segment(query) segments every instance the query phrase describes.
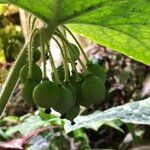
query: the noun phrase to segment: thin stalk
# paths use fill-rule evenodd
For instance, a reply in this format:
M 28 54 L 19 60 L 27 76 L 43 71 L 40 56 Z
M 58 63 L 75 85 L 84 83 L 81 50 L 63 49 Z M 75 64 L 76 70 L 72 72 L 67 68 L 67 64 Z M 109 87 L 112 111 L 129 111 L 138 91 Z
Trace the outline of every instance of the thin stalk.
M 56 79 L 56 82 L 59 86 L 61 84 L 57 71 L 54 61 L 50 48 L 48 41 L 46 37 L 47 36 L 43 36 L 45 37 L 45 42 L 48 50 L 50 63 L 53 71 Z M 44 33 L 43 32 L 43 34 L 44 34 Z
M 30 13 L 28 20 L 28 28 L 30 34 L 31 29 L 31 25 L 32 15 Z
M 28 76 L 29 79 L 32 79 L 33 65 L 33 45 L 32 47 L 33 43 L 33 39 L 35 32 L 36 34 L 37 29 L 33 30 L 33 31 L 31 35 L 29 44 L 28 53 L 29 69 Z
M 38 19 L 34 17 L 32 22 L 31 29 L 32 31 L 34 29 L 36 20 Z
M 90 73 L 87 69 L 85 65 L 80 58 L 78 58 L 78 62 L 79 62 L 84 71 L 85 75 L 89 75 Z M 56 31 L 61 34 L 63 34 L 58 30 Z M 71 35 L 74 36 L 73 34 Z M 76 41 L 78 42 L 77 39 Z M 64 29 L 65 29 L 65 28 L 64 27 Z M 71 32 L 71 31 L 70 30 L 70 32 Z M 66 38 L 66 37 L 65 36 L 65 38 Z M 74 37 L 74 38 L 75 38 L 76 37 Z M 81 48 L 82 48 L 82 47 L 81 46 Z M 86 54 L 85 53 L 85 55 L 86 55 Z
M 133 140 L 133 144 L 136 145 L 138 144 L 138 139 L 135 133 L 135 132 L 134 128 L 132 124 L 128 123 L 127 126 L 129 130 L 130 134 L 131 133 Z
M 72 37 L 80 49 L 82 53 L 82 54 L 84 57 L 87 63 L 90 62 L 87 56 L 82 47 L 74 35 L 71 31 L 72 30 L 69 30 L 66 26 L 62 25 L 63 29 L 64 27 L 66 31 L 67 29 L 67 31 Z
M 77 71 L 75 62 L 73 60 L 71 53 L 71 48 L 70 44 L 67 40 L 61 33 L 62 32 L 58 33 L 54 33 L 65 42 L 65 46 L 66 44 L 69 49 L 69 53 L 71 62 L 72 70 L 75 72 L 76 76 L 76 80 L 79 81 L 80 79 L 79 75 Z
M 42 31 L 40 31 L 41 45 L 42 56 L 43 62 L 43 78 L 46 79 L 47 78 L 46 71 L 46 57 L 45 50 L 44 39 Z
M 28 50 L 28 60 L 29 64 L 27 65 L 29 65 L 28 76 L 29 79 L 32 79 L 32 73 L 33 63 L 32 65 L 33 61 L 33 53 L 32 49 L 33 51 L 32 47 L 32 43 L 30 40 Z
M 29 33 L 34 29 L 35 23 L 37 18 L 34 17 L 32 21 L 32 15 L 30 13 L 29 18 L 29 22 L 28 20 L 29 24 L 28 27 Z
M 63 52 L 63 50 L 60 44 L 57 39 L 53 37 L 53 38 L 57 44 L 60 50 L 63 61 L 65 73 L 65 77 L 64 82 L 69 82 L 69 74 L 68 69 L 69 71 L 67 61 L 65 56 L 65 52 Z
M 85 76 L 89 76 L 91 74 L 87 69 L 85 65 L 81 59 L 79 58 L 78 57 L 78 62 L 79 62 L 84 71 Z
M 80 64 L 84 71 L 85 72 L 87 72 L 87 70 L 84 64 L 80 58 L 78 60 Z

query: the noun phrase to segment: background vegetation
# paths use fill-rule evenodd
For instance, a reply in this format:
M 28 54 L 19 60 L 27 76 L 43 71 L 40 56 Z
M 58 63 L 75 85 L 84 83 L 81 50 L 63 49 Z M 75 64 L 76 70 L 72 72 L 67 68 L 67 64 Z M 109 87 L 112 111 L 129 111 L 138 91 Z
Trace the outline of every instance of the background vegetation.
M 71 149 L 79 149 L 83 150 L 96 148 L 99 149 L 105 148 L 112 149 L 127 149 L 135 147 L 138 145 L 138 147 L 143 146 L 149 148 L 150 128 L 147 126 L 126 124 L 119 120 L 94 122 L 87 126 L 81 129 L 77 129 L 67 134 L 63 127 L 66 120 L 60 120 L 56 114 L 49 115 L 45 115 L 43 109 L 32 108 L 23 102 L 20 96 L 20 85 L 18 85 L 11 98 L 0 122 L 0 141 L 2 141 L 7 142 L 0 146 L 3 148 L 12 145 L 12 143 L 17 143 L 16 149 L 23 146 L 28 150 L 32 150 L 37 149 L 37 150 L 58 149 L 62 150 Z M 87 115 L 97 111 L 103 111 L 115 106 L 123 105 L 123 104 L 134 101 L 147 98 L 149 94 L 148 90 L 150 86 L 149 76 L 150 68 L 146 65 L 131 59 L 124 55 L 113 51 L 100 45 L 93 45 L 89 52 L 90 57 L 93 61 L 106 69 L 107 73 L 107 80 L 106 84 L 107 90 L 107 96 L 104 101 L 93 106 L 92 112 L 89 112 L 83 108 L 80 115 Z M 1 68 L 0 72 L 1 84 L 3 83 L 11 66 L 23 44 L 24 40 L 21 30 L 18 8 L 7 5 L 0 5 L 0 54 Z M 10 143 L 5 141 L 15 140 Z M 82 119 L 82 117 L 78 119 Z

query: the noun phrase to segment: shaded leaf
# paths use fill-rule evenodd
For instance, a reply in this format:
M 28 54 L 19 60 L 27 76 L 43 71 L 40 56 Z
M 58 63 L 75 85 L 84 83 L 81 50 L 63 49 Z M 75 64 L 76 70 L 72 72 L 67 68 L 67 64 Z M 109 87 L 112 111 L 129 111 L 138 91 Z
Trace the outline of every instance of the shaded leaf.
M 128 56 L 144 63 L 150 65 L 150 21 L 150 0 L 119 0 L 121 1 L 115 0 L 89 0 L 85 2 L 84 0 L 52 0 L 42 0 L 38 1 L 34 0 L 20 0 L 16 1 L 12 0 L 0 0 L 1 3 L 9 3 L 17 5 L 22 8 L 32 13 L 46 22 L 49 23 L 53 21 L 53 18 L 57 19 L 57 25 L 64 24 L 70 24 L 69 26 L 76 32 L 87 37 L 96 42 L 113 49 L 127 55 Z

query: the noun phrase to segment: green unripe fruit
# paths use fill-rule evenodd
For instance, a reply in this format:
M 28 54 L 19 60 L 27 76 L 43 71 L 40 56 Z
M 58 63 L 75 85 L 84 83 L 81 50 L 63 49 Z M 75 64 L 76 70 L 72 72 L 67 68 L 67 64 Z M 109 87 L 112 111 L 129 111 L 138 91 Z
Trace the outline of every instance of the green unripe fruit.
M 32 68 L 32 78 L 35 82 L 39 83 L 41 81 L 42 77 L 42 72 L 39 66 L 33 63 Z M 28 70 L 29 65 L 27 64 L 25 65 L 24 65 L 22 69 L 21 69 L 19 74 L 21 82 L 24 83 L 26 82 L 28 75 L 29 70 L 28 72 L 29 68 Z
M 79 74 L 80 78 L 82 78 L 83 80 L 79 82 L 76 82 L 75 79 L 75 75 L 72 75 L 70 79 L 71 84 L 74 88 L 76 93 L 76 100 L 79 105 L 89 108 L 91 104 L 91 102 L 89 102 L 83 98 L 81 88 L 82 90 L 82 85 L 84 81 L 83 77 L 83 75 L 81 74 Z
M 39 61 L 41 57 L 41 53 L 40 50 L 35 50 L 33 54 L 33 62 L 35 63 Z
M 89 71 L 94 75 L 98 77 L 104 82 L 106 81 L 106 73 L 102 67 L 101 67 L 97 64 L 91 64 L 87 66 L 88 71 Z
M 73 97 L 73 95 L 70 90 L 69 90 L 63 86 L 61 88 L 61 97 L 59 101 L 53 108 L 54 110 L 62 114 L 66 113 L 75 103 L 75 101 Z
M 82 85 L 82 90 L 81 88 L 83 99 L 87 101 L 87 104 L 92 104 L 102 100 L 105 98 L 105 87 L 103 82 L 102 81 L 102 80 L 95 76 L 91 76 L 86 79 L 85 80 Z
M 32 96 L 34 88 L 38 85 L 37 84 L 34 80 L 30 79 L 26 80 L 26 81 L 23 87 L 22 91 L 21 95 L 22 93 L 22 99 L 27 103 L 33 106 L 35 105 L 34 100 L 33 102 L 33 97 Z
M 59 101 L 61 97 L 61 88 L 54 83 L 48 80 L 45 80 L 43 81 L 36 86 L 33 92 L 33 99 L 35 103 L 36 104 L 40 107 L 45 108 L 50 108 L 55 106 Z
M 77 101 L 79 105 L 86 107 L 86 108 L 90 108 L 91 104 L 93 104 L 93 101 L 86 100 L 82 95 L 82 92 L 78 97 Z
M 73 87 L 76 93 L 76 99 L 78 100 L 80 98 L 81 92 L 82 82 L 83 84 L 84 79 L 82 74 L 78 73 L 78 74 L 81 79 L 82 80 L 78 82 L 77 83 L 75 74 L 72 74 L 71 78 L 70 76 L 70 83 Z
M 75 104 L 74 106 L 69 109 L 66 113 L 65 118 L 71 121 L 72 123 L 73 121 L 78 115 L 80 111 L 80 109 L 79 105 Z
M 65 73 L 64 66 L 63 65 L 59 65 L 61 66 L 57 67 L 57 70 L 58 76 L 61 82 L 63 82 L 65 77 Z M 52 79 L 55 83 L 56 82 L 56 78 L 55 77 L 54 72 L 51 73 L 52 77 Z M 70 73 L 68 69 L 68 71 L 70 77 Z
M 78 73 L 78 76 L 80 79 L 81 80 L 77 82 L 76 73 L 72 73 L 72 75 L 70 77 L 70 83 L 76 90 L 75 86 L 76 87 L 78 88 L 78 83 L 82 83 L 84 80 L 84 76 L 80 73 Z
M 71 91 L 71 92 L 73 96 L 75 102 L 76 100 L 76 92 L 73 86 L 69 83 L 64 83 L 63 86 Z
M 78 60 L 79 57 L 80 57 L 80 51 L 79 51 L 79 48 L 75 45 L 71 43 L 70 43 L 70 47 L 68 47 L 69 49 L 67 50 L 67 60 L 68 62 L 71 62 L 71 59 L 74 61 Z M 71 55 L 71 56 L 70 55 Z M 70 57 L 71 57 L 71 58 Z

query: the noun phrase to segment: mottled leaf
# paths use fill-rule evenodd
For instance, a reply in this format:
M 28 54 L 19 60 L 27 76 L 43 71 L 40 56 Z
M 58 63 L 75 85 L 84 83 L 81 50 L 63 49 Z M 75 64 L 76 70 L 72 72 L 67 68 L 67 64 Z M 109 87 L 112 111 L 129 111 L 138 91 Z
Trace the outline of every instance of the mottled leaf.
M 120 106 L 115 107 L 102 112 L 98 111 L 97 111 L 92 114 L 85 116 L 80 116 L 75 119 L 76 124 L 74 126 L 70 125 L 70 123 L 69 122 L 65 124 L 65 131 L 68 133 L 76 129 L 84 127 L 88 127 L 88 126 L 92 125 L 106 121 L 110 121 L 119 120 L 125 123 L 142 124 L 146 125 L 150 125 L 150 98 L 147 98 L 147 99 L 140 101 L 130 103 Z

